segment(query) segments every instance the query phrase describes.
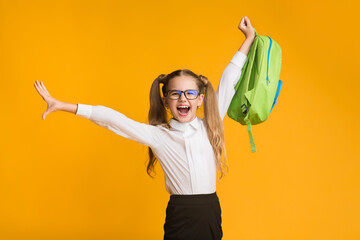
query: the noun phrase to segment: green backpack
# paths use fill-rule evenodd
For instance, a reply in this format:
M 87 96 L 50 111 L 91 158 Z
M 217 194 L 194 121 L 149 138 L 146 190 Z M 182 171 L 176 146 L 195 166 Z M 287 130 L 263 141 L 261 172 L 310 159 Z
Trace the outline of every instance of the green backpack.
M 275 105 L 282 86 L 282 81 L 279 79 L 282 60 L 282 55 L 280 45 L 267 36 L 257 35 L 255 28 L 255 38 L 251 46 L 245 63 L 243 67 L 240 79 L 235 87 L 235 94 L 233 97 L 227 112 L 228 116 L 243 125 L 247 125 L 251 148 L 251 152 L 256 152 L 256 149 L 251 130 L 251 125 L 255 125 L 264 122 L 268 117 L 274 106 Z

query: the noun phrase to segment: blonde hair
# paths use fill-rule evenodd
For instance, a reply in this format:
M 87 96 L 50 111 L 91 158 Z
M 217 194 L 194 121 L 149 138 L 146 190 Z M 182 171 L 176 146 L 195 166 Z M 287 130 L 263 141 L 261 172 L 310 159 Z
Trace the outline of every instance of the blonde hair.
M 169 129 L 168 116 L 166 109 L 162 101 L 160 91 L 160 84 L 163 84 L 161 89 L 163 95 L 165 95 L 169 81 L 177 76 L 190 76 L 194 78 L 199 89 L 199 92 L 205 94 L 204 101 L 204 120 L 209 140 L 212 146 L 214 153 L 217 167 L 221 174 L 220 179 L 225 175 L 224 169 L 228 170 L 224 138 L 224 126 L 220 116 L 216 94 L 212 85 L 204 75 L 197 75 L 190 70 L 186 69 L 180 69 L 168 74 L 161 74 L 155 79 L 151 87 L 150 94 L 150 108 L 148 116 L 149 125 L 160 125 Z M 157 161 L 156 157 L 149 146 L 149 162 L 147 166 L 147 172 L 150 177 L 152 177 L 151 172 L 155 172 L 154 168 Z

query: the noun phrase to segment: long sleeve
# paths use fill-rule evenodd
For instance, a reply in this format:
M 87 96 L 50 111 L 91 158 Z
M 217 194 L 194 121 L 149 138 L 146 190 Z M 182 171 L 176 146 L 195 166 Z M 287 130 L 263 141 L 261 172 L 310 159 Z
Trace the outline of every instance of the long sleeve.
M 217 89 L 216 94 L 218 100 L 219 108 L 221 119 L 224 119 L 232 99 L 235 93 L 235 87 L 240 78 L 243 67 L 246 61 L 247 56 L 243 52 L 237 51 L 233 57 L 229 64 L 225 69 L 221 77 L 219 85 Z
M 127 117 L 123 114 L 108 107 L 97 105 L 96 106 L 83 104 L 78 103 L 78 108 L 76 114 L 77 115 L 85 118 L 100 126 L 110 130 L 119 135 L 131 140 L 137 141 L 139 143 L 150 147 L 154 147 L 159 144 L 160 138 L 160 129 L 154 126 L 143 123 L 140 123 L 131 119 Z

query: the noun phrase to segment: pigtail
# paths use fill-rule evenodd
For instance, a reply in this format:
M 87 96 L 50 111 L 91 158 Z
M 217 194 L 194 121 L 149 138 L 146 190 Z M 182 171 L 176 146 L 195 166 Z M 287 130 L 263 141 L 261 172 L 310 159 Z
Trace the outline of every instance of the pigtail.
M 217 168 L 219 169 L 221 174 L 220 179 L 225 175 L 223 169 L 228 170 L 226 154 L 224 138 L 224 126 L 220 116 L 218 105 L 218 101 L 213 87 L 211 83 L 205 76 L 199 75 L 199 78 L 205 86 L 204 109 L 204 121 L 207 128 L 207 133 L 211 144 L 213 148 L 216 161 Z M 224 160 L 222 162 L 222 155 L 224 156 Z
M 150 94 L 150 109 L 148 114 L 148 118 L 149 124 L 154 125 L 160 125 L 164 123 L 167 123 L 167 113 L 162 101 L 160 93 L 160 83 L 164 83 L 167 75 L 163 74 L 160 74 L 154 81 L 151 87 Z
M 169 128 L 169 126 L 167 122 L 167 112 L 165 107 L 163 104 L 160 93 L 160 84 L 164 84 L 166 80 L 167 76 L 166 74 L 160 74 L 154 81 L 151 87 L 150 92 L 150 107 L 148 115 L 148 120 L 150 125 L 161 125 L 165 127 Z M 156 157 L 150 147 L 149 148 L 148 150 L 149 154 L 149 162 L 147 166 L 147 172 L 149 176 L 153 178 L 153 177 L 150 172 L 155 172 L 155 165 L 157 161 Z

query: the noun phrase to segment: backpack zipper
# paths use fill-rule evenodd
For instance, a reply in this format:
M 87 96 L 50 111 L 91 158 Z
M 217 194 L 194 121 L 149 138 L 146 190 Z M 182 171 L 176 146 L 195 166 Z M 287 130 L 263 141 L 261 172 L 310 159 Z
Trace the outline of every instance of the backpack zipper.
M 269 84 L 268 72 L 269 68 L 269 59 L 270 51 L 272 44 L 272 40 L 268 35 L 268 37 L 270 40 L 269 49 L 268 49 L 267 64 L 267 71 L 266 76 L 267 84 Z

